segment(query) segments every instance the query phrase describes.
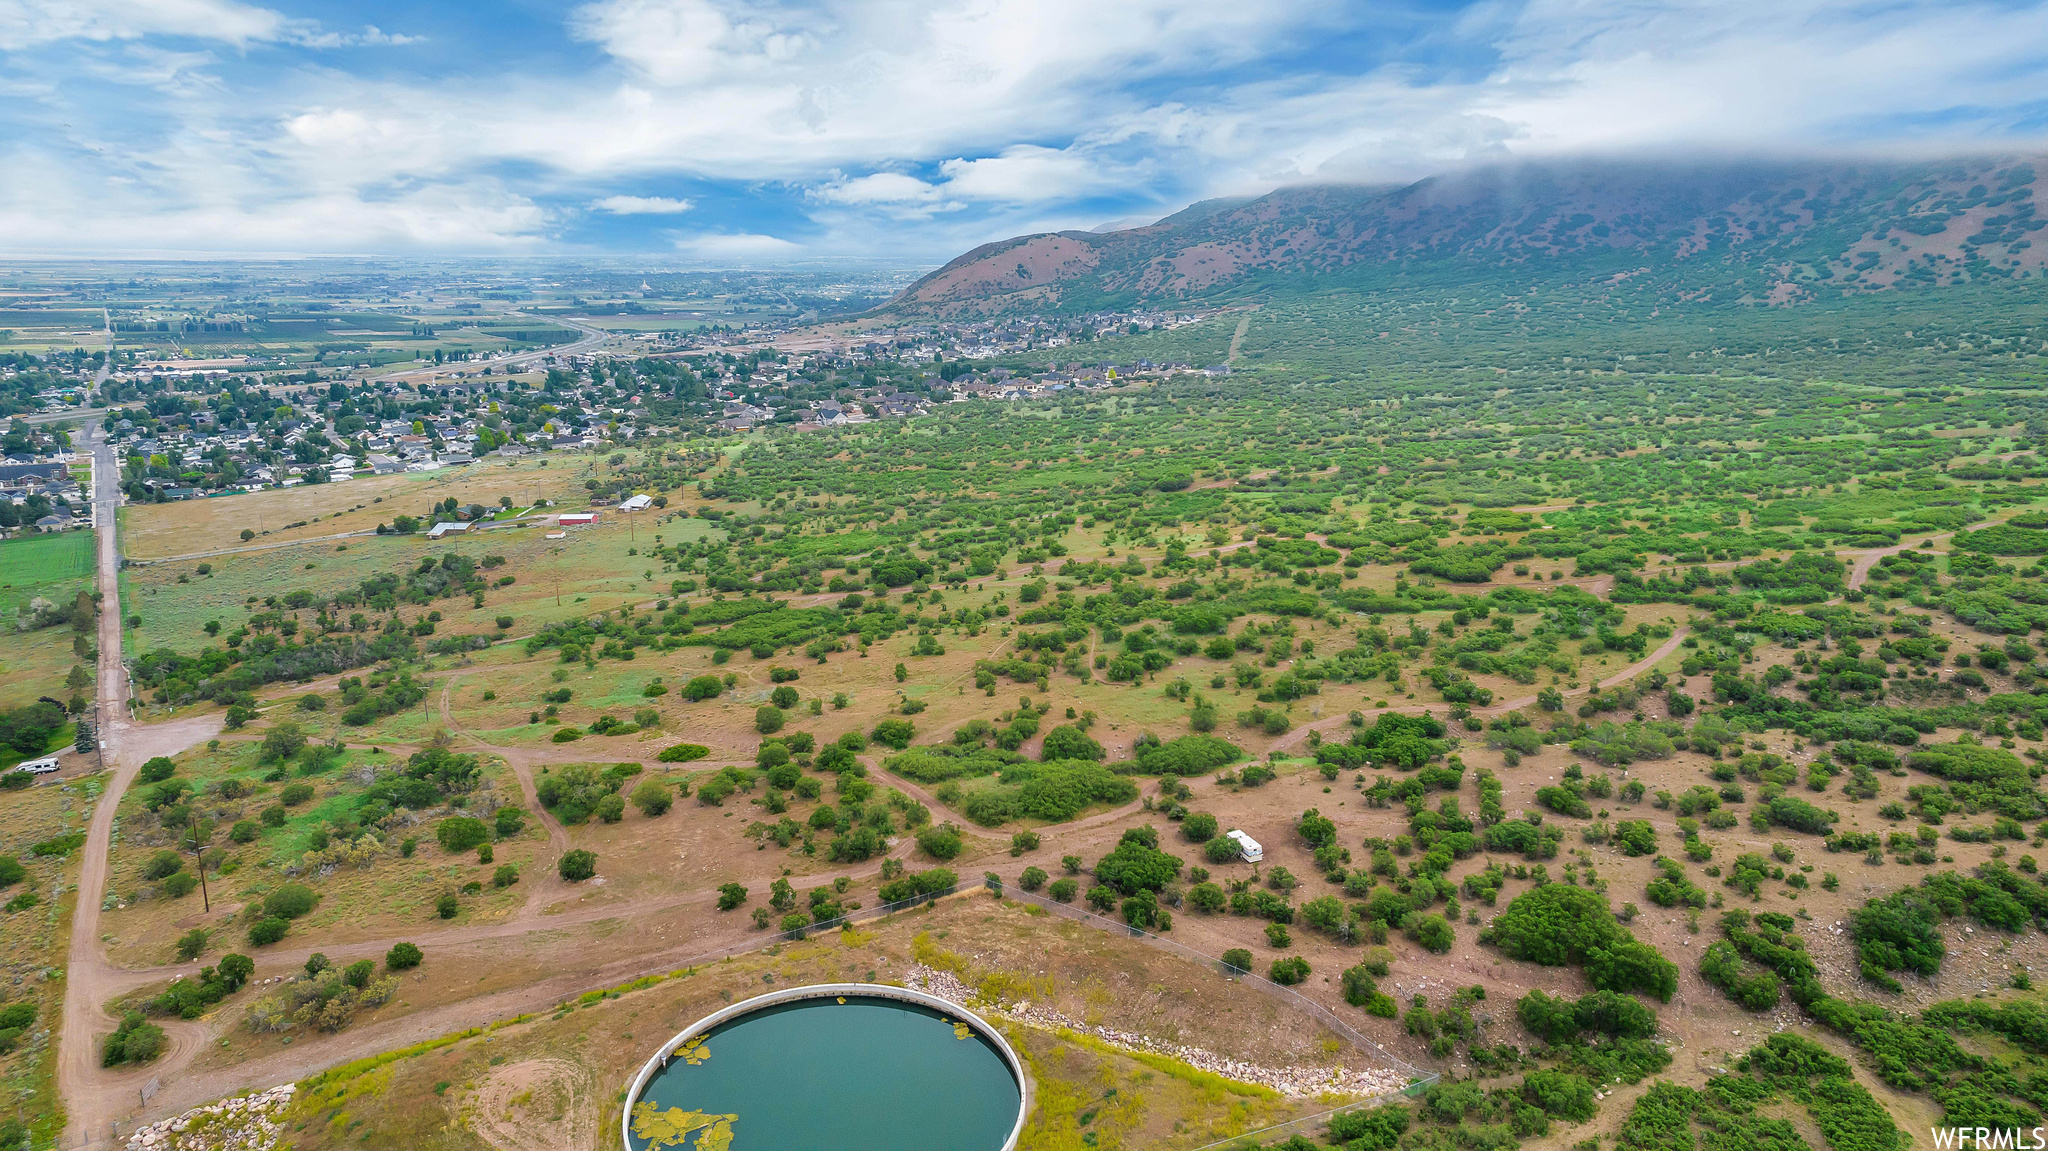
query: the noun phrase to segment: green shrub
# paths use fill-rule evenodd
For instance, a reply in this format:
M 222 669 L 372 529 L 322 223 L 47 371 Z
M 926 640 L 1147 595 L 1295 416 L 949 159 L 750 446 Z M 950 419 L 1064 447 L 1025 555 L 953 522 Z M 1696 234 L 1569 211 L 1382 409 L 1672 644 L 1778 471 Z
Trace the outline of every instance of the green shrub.
M 574 849 L 564 854 L 558 862 L 558 873 L 563 880 L 570 882 L 580 882 L 592 878 L 596 873 L 597 857 L 595 853 L 585 849 Z
M 1920 892 L 1902 891 L 1866 903 L 1851 915 L 1851 932 L 1856 942 L 1862 974 L 1868 980 L 1895 993 L 1902 987 L 1888 972 L 1904 970 L 1929 977 L 1938 971 L 1946 952 L 1939 925 L 1940 910 Z
M 185 865 L 184 859 L 178 852 L 165 850 L 156 852 L 143 869 L 143 879 L 150 881 L 161 880 L 183 869 Z
M 654 779 L 647 779 L 636 785 L 631 796 L 633 804 L 649 818 L 663 816 L 670 808 L 673 801 L 670 788 L 662 782 Z
M 657 756 L 658 761 L 671 763 L 690 762 L 708 757 L 711 749 L 703 745 L 688 743 L 677 743 L 664 748 Z
M 481 820 L 466 816 L 452 816 L 440 820 L 436 826 L 436 838 L 443 850 L 451 854 L 465 853 L 489 841 L 491 837 L 491 831 Z
M 388 970 L 407 970 L 419 966 L 423 959 L 423 953 L 417 946 L 409 942 L 400 942 L 392 947 L 386 954 L 385 965 Z
M 1410 1125 L 1410 1113 L 1405 1106 L 1389 1105 L 1345 1112 L 1332 1116 L 1328 1125 L 1328 1138 L 1331 1143 L 1342 1146 L 1348 1151 L 1390 1151 Z
M 1524 1078 L 1522 1092 L 1524 1098 L 1550 1115 L 1576 1122 L 1583 1122 L 1592 1118 L 1596 1110 L 1595 1088 L 1591 1082 L 1579 1075 L 1553 1070 L 1538 1070 L 1528 1073 Z
M 955 872 L 942 868 L 935 868 L 920 872 L 909 873 L 882 885 L 878 892 L 878 898 L 886 904 L 933 895 L 948 890 L 957 884 L 958 880 Z
M 267 916 L 288 920 L 299 918 L 311 911 L 319 903 L 320 896 L 311 888 L 301 884 L 287 883 L 268 893 L 263 902 L 263 908 Z
M 1656 836 L 1651 824 L 1645 820 L 1621 820 L 1614 825 L 1611 842 L 1628 856 L 1639 856 L 1653 854 L 1656 850 Z
M 943 862 L 950 861 L 959 855 L 966 845 L 957 825 L 948 824 L 927 826 L 919 831 L 916 838 L 919 849 L 934 859 Z
M 165 1045 L 165 1035 L 161 1028 L 147 1022 L 140 1011 L 129 1011 L 117 1030 L 108 1037 L 102 1048 L 102 1067 L 111 1067 L 123 1064 L 145 1063 L 151 1061 L 161 1054 Z
M 1653 949 L 1636 941 L 1630 932 L 1615 920 L 1604 895 L 1572 885 L 1552 883 L 1537 887 L 1516 898 L 1481 935 L 1481 941 L 1494 944 L 1512 957 L 1548 966 L 1583 966 L 1594 986 L 1617 991 L 1643 990 L 1667 1001 L 1676 989 L 1676 966 Z
M 283 918 L 273 917 L 260 920 L 252 924 L 248 932 L 249 942 L 255 946 L 265 946 L 281 940 L 289 931 L 289 921 Z
M 1272 982 L 1283 985 L 1295 985 L 1305 981 L 1311 972 L 1309 963 L 1301 956 L 1291 956 L 1285 958 L 1274 960 L 1269 967 L 1268 977 Z

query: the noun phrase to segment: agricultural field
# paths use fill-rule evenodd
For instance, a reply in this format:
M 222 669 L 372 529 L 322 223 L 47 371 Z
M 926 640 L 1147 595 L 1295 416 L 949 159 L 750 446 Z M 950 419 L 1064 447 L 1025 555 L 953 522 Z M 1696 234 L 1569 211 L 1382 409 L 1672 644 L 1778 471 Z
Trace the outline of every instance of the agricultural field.
M 570 509 L 587 506 L 589 494 L 583 483 L 605 466 L 603 456 L 551 452 L 546 458 L 503 460 L 489 457 L 471 465 L 228 496 L 157 504 L 137 504 L 121 509 L 123 551 L 131 560 L 146 561 L 371 531 L 401 515 L 417 516 L 448 499 L 494 507 L 507 497 L 523 508 L 545 499 Z M 239 537 L 244 529 L 257 533 L 247 542 Z
M 79 591 L 92 591 L 95 555 L 93 534 L 84 530 L 50 534 L 44 533 L 0 542 L 0 615 L 19 617 L 30 613 L 33 600 L 42 599 L 53 605 L 69 603 Z

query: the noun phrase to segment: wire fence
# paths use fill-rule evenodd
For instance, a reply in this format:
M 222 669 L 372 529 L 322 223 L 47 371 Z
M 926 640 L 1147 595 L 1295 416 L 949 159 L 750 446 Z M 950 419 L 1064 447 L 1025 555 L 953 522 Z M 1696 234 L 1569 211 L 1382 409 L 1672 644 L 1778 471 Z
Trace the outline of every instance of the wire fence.
M 686 971 L 922 907 L 954 895 L 984 890 L 1105 932 L 1141 941 L 1207 968 L 1219 976 L 1252 987 L 1313 1018 L 1338 1037 L 1409 1077 L 1410 1082 L 1400 1089 L 1197 1148 L 1202 1151 L 1214 1148 L 1253 1147 L 1265 1138 L 1315 1129 L 1337 1114 L 1377 1105 L 1400 1096 L 1417 1094 L 1439 1079 L 1439 1075 L 1405 1062 L 1355 1029 L 1325 1006 L 1268 979 L 1180 943 L 1086 909 L 1013 888 L 992 875 L 981 882 L 957 882 L 949 887 L 850 911 L 840 916 L 784 930 L 771 931 L 746 941 L 648 969 L 641 977 Z M 82 1133 L 78 1138 L 32 1143 L 30 1151 L 109 1151 L 126 1146 L 127 1135 L 118 1123 L 105 1130 Z

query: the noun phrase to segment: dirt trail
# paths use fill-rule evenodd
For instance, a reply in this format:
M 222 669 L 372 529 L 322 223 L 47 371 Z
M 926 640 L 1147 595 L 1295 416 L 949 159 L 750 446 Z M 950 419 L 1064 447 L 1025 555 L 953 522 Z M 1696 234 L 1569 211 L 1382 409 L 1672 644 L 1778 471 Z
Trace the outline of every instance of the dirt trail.
M 1253 316 L 1248 312 L 1239 321 L 1232 336 L 1228 349 L 1225 361 L 1226 365 L 1234 363 L 1239 356 L 1241 343 L 1249 328 Z

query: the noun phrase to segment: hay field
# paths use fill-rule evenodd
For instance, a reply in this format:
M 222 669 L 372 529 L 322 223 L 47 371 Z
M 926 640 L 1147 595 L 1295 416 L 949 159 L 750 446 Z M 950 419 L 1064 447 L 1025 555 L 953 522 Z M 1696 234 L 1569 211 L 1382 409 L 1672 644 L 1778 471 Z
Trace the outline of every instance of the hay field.
M 517 622 L 511 634 L 522 635 L 545 623 L 647 601 L 666 593 L 667 581 L 643 552 L 658 533 L 667 541 L 694 540 L 719 531 L 704 520 L 642 516 L 572 530 L 561 540 L 548 540 L 541 526 L 502 528 L 430 542 L 423 536 L 371 536 L 237 552 L 208 559 L 132 566 L 121 573 L 123 611 L 144 618 L 142 629 L 127 629 L 126 650 L 133 652 L 167 646 L 188 652 L 210 641 L 201 629 L 212 619 L 231 631 L 266 599 L 303 588 L 323 599 L 379 573 L 411 571 L 425 557 L 456 553 L 479 559 L 487 554 L 505 556 L 506 564 L 489 572 L 493 581 L 511 575 L 513 585 L 491 588 L 481 609 L 461 596 L 440 600 L 429 608 L 404 608 L 407 619 L 431 610 L 444 614 L 436 636 L 471 633 L 503 634 L 494 624 L 499 615 L 512 615 Z
M 419 516 L 451 495 L 462 505 L 477 503 L 495 507 L 503 496 L 524 507 L 544 497 L 575 508 L 588 505 L 583 481 L 598 474 L 608 456 L 579 453 L 550 453 L 539 459 L 524 457 L 508 461 L 492 457 L 471 465 L 228 496 L 160 504 L 135 504 L 121 509 L 121 538 L 124 555 L 140 561 L 371 530 L 402 515 Z M 239 536 L 244 529 L 258 534 L 246 544 Z

